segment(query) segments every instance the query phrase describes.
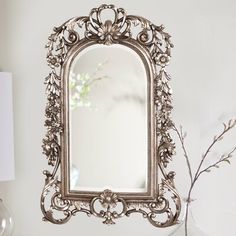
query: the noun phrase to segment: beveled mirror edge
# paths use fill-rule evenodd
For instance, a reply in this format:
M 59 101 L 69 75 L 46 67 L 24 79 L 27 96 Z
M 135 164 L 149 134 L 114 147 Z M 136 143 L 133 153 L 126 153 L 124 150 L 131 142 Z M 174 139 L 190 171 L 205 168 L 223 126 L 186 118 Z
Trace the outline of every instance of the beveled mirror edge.
M 149 53 L 147 52 L 145 48 L 138 44 L 136 40 L 130 39 L 119 41 L 118 45 L 122 45 L 129 48 L 134 51 L 140 58 L 144 64 L 147 82 L 148 112 L 148 158 L 148 181 L 147 192 L 116 192 L 119 196 L 128 202 L 136 202 L 142 200 L 148 200 L 151 202 L 153 202 L 157 193 L 157 187 L 156 158 L 156 154 L 153 147 L 157 146 L 156 145 L 155 140 L 155 130 L 153 96 L 153 80 L 154 70 Z M 96 191 L 82 191 L 70 190 L 70 182 L 68 176 L 70 176 L 70 141 L 69 137 L 70 133 L 69 114 L 69 108 L 68 100 L 69 89 L 67 85 L 69 73 L 72 64 L 75 57 L 85 49 L 91 46 L 96 45 L 101 45 L 96 43 L 96 41 L 81 40 L 81 42 L 76 45 L 72 48 L 68 54 L 67 59 L 64 63 L 62 69 L 62 77 L 63 97 L 62 95 L 63 103 L 63 110 L 62 114 L 64 122 L 64 132 L 61 138 L 62 142 L 62 151 L 63 155 L 61 168 L 62 178 L 65 181 L 62 181 L 62 197 L 68 198 L 72 200 L 79 200 L 90 201 L 100 193 Z
M 154 227 L 167 227 L 177 223 L 181 207 L 181 201 L 174 184 L 174 178 L 175 172 L 167 170 L 168 164 L 171 160 L 175 147 L 169 132 L 173 125 L 170 115 L 172 109 L 171 100 L 171 89 L 168 82 L 170 78 L 165 69 L 169 61 L 171 55 L 170 50 L 173 46 L 170 40 L 170 35 L 164 31 L 164 27 L 155 25 L 143 17 L 131 15 L 127 15 L 124 9 L 113 6 L 104 4 L 99 7 L 92 9 L 89 16 L 77 17 L 71 19 L 67 21 L 59 27 L 54 28 L 54 32 L 50 35 L 47 46 L 48 50 L 47 58 L 48 64 L 51 70 L 45 81 L 47 94 L 46 118 L 45 125 L 47 128 L 47 132 L 46 136 L 43 140 L 43 152 L 46 156 L 48 160 L 48 164 L 52 166 L 52 170 L 46 170 L 43 172 L 45 176 L 45 182 L 40 201 L 42 213 L 44 214 L 43 220 L 49 221 L 56 224 L 61 224 L 65 223 L 74 215 L 78 212 L 83 212 L 89 215 L 93 215 L 103 219 L 105 224 L 114 224 L 116 219 L 124 216 L 128 216 L 133 213 L 141 213 Z M 127 202 L 117 194 L 109 190 L 105 190 L 89 202 L 77 201 L 68 199 L 62 197 L 62 186 L 60 170 L 62 161 L 61 142 L 60 138 L 63 133 L 63 121 L 62 112 L 63 105 L 61 99 L 62 93 L 61 88 L 61 77 L 62 67 L 70 49 L 80 41 L 80 35 L 76 28 L 77 27 L 84 30 L 83 37 L 88 40 L 107 45 L 132 38 L 138 43 L 147 49 L 152 59 L 152 65 L 155 67 L 153 93 L 153 100 L 156 112 L 155 117 L 156 131 L 155 135 L 156 143 L 155 151 L 157 154 L 157 160 L 159 169 L 158 174 L 158 193 L 154 202 L 150 203 L 144 201 L 136 202 Z M 101 13 L 104 9 L 110 9 L 115 15 L 114 21 L 109 20 L 102 22 L 100 17 Z M 131 33 L 133 28 L 139 27 L 140 30 L 135 39 Z M 99 202 L 104 209 L 103 213 L 95 208 L 95 202 Z M 122 210 L 118 213 L 114 210 L 119 202 L 122 206 Z M 165 215 L 166 219 L 158 220 L 158 215 Z M 61 213 L 60 217 L 57 213 Z

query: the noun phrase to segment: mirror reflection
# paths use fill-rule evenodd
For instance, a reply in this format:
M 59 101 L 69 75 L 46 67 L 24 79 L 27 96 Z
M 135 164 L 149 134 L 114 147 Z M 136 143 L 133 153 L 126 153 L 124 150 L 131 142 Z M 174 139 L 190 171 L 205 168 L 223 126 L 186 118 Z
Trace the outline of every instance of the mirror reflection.
M 130 48 L 120 45 L 104 46 L 106 45 L 93 45 L 80 52 L 74 59 L 71 66 L 69 80 L 70 136 L 70 189 L 82 191 L 102 191 L 107 188 L 118 192 L 147 192 L 147 185 L 148 147 L 148 126 L 147 122 L 148 118 L 147 105 L 147 78 L 144 65 L 138 54 Z

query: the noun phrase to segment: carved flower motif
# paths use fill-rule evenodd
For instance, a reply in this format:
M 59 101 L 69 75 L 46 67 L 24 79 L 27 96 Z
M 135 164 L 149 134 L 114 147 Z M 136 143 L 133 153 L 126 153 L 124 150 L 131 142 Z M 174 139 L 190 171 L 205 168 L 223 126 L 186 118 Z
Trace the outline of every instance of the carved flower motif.
M 52 68 L 59 67 L 60 65 L 60 58 L 57 56 L 51 55 L 50 54 L 47 58 L 48 65 Z
M 161 66 L 162 67 L 164 67 L 168 65 L 170 60 L 170 56 L 166 54 L 160 54 L 155 57 L 154 58 L 155 63 Z
M 104 207 L 109 207 L 107 206 L 115 207 L 117 205 L 118 199 L 117 195 L 111 191 L 109 190 L 105 190 L 100 196 L 100 202 L 103 206 Z
M 109 45 L 113 43 L 114 39 L 118 39 L 120 35 L 121 35 L 119 26 L 117 24 L 113 25 L 112 22 L 113 21 L 107 20 L 104 25 L 101 26 L 98 30 L 98 35 L 101 41 L 105 43 L 103 44 Z

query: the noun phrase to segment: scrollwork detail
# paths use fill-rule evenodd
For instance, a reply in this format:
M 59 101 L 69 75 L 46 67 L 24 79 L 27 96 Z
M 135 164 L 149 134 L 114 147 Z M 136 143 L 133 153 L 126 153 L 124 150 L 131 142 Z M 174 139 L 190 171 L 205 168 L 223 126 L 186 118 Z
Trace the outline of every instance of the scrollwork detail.
M 93 198 L 90 205 L 90 209 L 93 215 L 97 216 L 98 217 L 106 219 L 103 222 L 103 223 L 108 225 L 113 224 L 115 224 L 114 220 L 123 216 L 126 214 L 127 210 L 126 202 L 121 198 L 118 197 L 118 195 L 109 190 L 106 190 L 97 197 Z M 105 210 L 96 211 L 95 205 L 98 200 L 103 208 L 105 208 Z M 122 207 L 122 209 L 120 213 L 114 210 L 114 211 L 111 209 L 116 208 L 116 207 L 119 202 L 121 203 Z

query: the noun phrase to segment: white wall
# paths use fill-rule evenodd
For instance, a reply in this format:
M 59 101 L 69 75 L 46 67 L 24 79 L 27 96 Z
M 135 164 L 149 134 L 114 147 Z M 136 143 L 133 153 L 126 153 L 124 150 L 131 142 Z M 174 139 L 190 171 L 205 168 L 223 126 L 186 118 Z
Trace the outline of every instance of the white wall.
M 157 230 L 139 216 L 121 219 L 115 226 L 107 227 L 102 224 L 99 219 L 92 218 L 82 215 L 75 216 L 67 225 L 57 226 L 40 221 L 42 216 L 39 207 L 39 200 L 44 179 L 41 171 L 47 167 L 47 163 L 41 152 L 41 140 L 45 132 L 43 126 L 45 101 L 43 81 L 48 72 L 45 60 L 46 51 L 44 46 L 53 27 L 76 15 L 86 15 L 92 7 L 100 5 L 103 1 L 87 1 L 69 0 L 65 1 L 47 0 L 0 0 L 0 68 L 5 71 L 11 71 L 14 75 L 15 152 L 16 168 L 16 181 L 0 184 L 0 196 L 6 201 L 13 211 L 16 223 L 15 236 L 71 235 L 76 234 L 85 235 L 110 235 L 114 236 L 132 234 L 149 236 L 154 235 L 166 235 L 166 230 Z M 173 78 L 172 82 L 175 110 L 172 116 L 177 124 L 182 124 L 188 133 L 187 143 L 192 162 L 195 164 L 215 133 L 221 128 L 220 123 L 233 116 L 236 117 L 235 89 L 236 17 L 236 2 L 232 0 L 199 0 L 159 1 L 155 0 L 145 1 L 136 1 L 114 0 L 113 3 L 124 8 L 131 14 L 144 15 L 157 24 L 163 23 L 172 35 L 175 45 L 172 62 L 169 70 Z M 193 209 L 196 220 L 209 235 L 219 236 L 226 235 L 232 235 L 236 217 L 236 205 L 234 197 L 236 193 L 235 181 L 236 175 L 236 163 L 234 159 L 231 166 L 225 166 L 209 174 L 202 179 L 194 192 L 194 196 L 197 200 Z M 177 186 L 184 196 L 186 192 L 187 172 L 180 150 L 174 162 L 177 171 Z M 228 150 L 236 141 L 236 129 L 222 145 L 220 150 Z

